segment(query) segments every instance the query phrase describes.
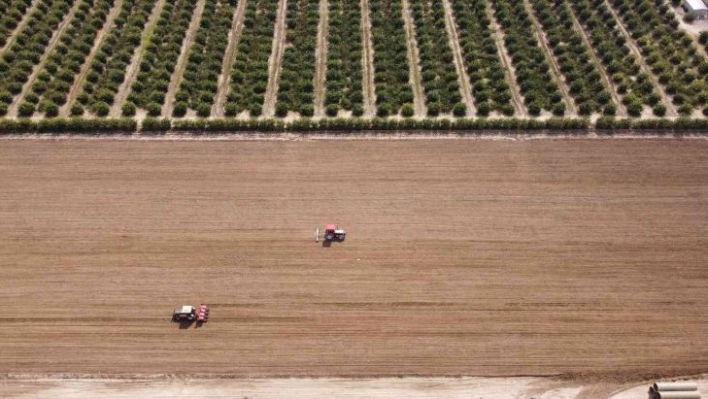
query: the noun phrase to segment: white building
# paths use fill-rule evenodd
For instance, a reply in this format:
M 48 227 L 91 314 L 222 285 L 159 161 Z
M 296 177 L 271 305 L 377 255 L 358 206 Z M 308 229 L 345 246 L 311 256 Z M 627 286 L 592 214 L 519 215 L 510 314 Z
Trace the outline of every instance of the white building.
M 684 5 L 684 9 L 688 12 L 693 12 L 696 16 L 696 18 L 701 19 L 706 19 L 708 16 L 708 8 L 705 3 L 701 0 L 685 0 Z

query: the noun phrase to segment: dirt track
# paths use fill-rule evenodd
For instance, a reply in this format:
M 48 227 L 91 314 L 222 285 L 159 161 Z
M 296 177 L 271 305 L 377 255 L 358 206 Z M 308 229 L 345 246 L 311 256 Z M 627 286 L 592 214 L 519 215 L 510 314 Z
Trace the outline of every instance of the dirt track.
M 44 141 L 7 140 L 0 147 L 0 301 L 6 311 L 0 314 L 0 373 L 196 373 L 242 375 L 504 375 L 574 373 L 692 373 L 708 371 L 706 333 L 708 326 L 708 142 L 668 140 L 551 141 L 225 142 Z M 202 328 L 181 329 L 168 321 L 172 307 L 202 301 L 212 304 L 212 320 Z M 334 220 L 349 230 L 348 241 L 325 248 L 310 240 L 314 228 Z

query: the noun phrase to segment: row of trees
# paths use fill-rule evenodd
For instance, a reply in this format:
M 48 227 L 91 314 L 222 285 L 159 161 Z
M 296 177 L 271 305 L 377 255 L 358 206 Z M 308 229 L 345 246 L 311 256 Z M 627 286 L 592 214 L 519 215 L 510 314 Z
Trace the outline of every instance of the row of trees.
M 23 118 L 16 120 L 0 119 L 0 135 L 17 134 L 59 134 L 63 133 L 70 134 L 90 135 L 109 134 L 129 134 L 138 130 L 138 124 L 135 120 L 126 118 L 120 119 L 94 119 L 72 118 L 48 118 L 37 121 Z
M 161 13 L 154 30 L 147 43 L 136 81 L 132 85 L 128 101 L 136 106 L 147 110 L 149 116 L 154 116 L 160 115 L 170 83 L 171 78 L 181 52 L 182 45 L 195 9 L 196 1 L 192 0 L 168 0 Z
M 277 16 L 277 1 L 271 0 L 248 0 L 244 18 L 244 27 L 240 38 L 236 58 L 231 73 L 231 79 L 230 90 L 225 107 L 225 116 L 233 116 L 248 110 L 251 116 L 261 116 L 268 79 L 268 61 L 272 48 L 275 23 Z
M 640 115 L 644 105 L 651 106 L 655 115 L 662 116 L 666 113 L 666 106 L 660 102 L 661 98 L 648 75 L 642 72 L 639 64 L 627 45 L 627 39 L 619 28 L 614 17 L 608 8 L 604 0 L 578 0 L 570 3 L 580 22 L 586 30 L 594 50 L 601 61 L 606 72 L 616 86 L 617 91 L 626 107 L 629 115 L 634 116 Z M 614 114 L 611 108 L 605 107 L 604 114 L 609 115 Z
M 493 0 L 495 16 L 504 31 L 505 46 L 509 53 L 515 69 L 517 83 L 524 98 L 524 102 L 530 115 L 539 115 L 542 110 L 550 111 L 557 115 L 565 114 L 565 106 L 561 92 L 550 72 L 550 67 L 534 33 L 533 23 L 524 6 L 523 1 L 511 0 Z
M 218 89 L 218 80 L 222 70 L 222 65 L 228 43 L 228 33 L 231 28 L 233 15 L 237 4 L 237 0 L 207 0 L 198 31 L 195 36 L 194 42 L 189 51 L 188 61 L 179 90 L 176 94 L 173 116 L 180 117 L 184 116 L 189 108 L 197 111 L 198 116 L 209 117 Z
M 586 45 L 580 32 L 576 32 L 573 14 L 564 0 L 531 0 L 532 7 L 545 32 L 546 39 L 556 58 L 560 69 L 564 76 L 580 115 L 588 115 L 602 111 L 605 107 L 609 113 L 613 113 L 617 106 L 612 101 L 610 93 L 603 83 L 602 76 L 594 62 L 590 50 Z
M 141 43 L 143 30 L 151 12 L 155 6 L 157 0 L 123 0 L 123 4 L 111 30 L 105 37 L 91 63 L 82 90 L 77 99 L 77 103 L 71 106 L 71 115 L 83 115 L 87 107 L 95 115 L 104 117 L 109 114 L 110 106 L 114 103 L 114 98 L 125 78 L 127 68 L 136 49 Z M 124 104 L 124 114 L 132 116 L 135 112 L 135 107 L 131 104 Z
M 50 117 L 58 116 L 59 107 L 66 103 L 68 95 L 74 83 L 76 76 L 84 65 L 93 45 L 98 31 L 103 27 L 110 9 L 114 5 L 114 0 L 82 0 L 70 24 L 62 34 L 57 45 L 53 50 L 31 87 L 31 91 L 20 105 L 18 112 L 20 116 L 31 116 L 36 110 Z
M 409 0 L 416 31 L 416 39 L 420 56 L 421 70 L 421 80 L 425 93 L 428 112 L 428 116 L 437 116 L 441 113 L 450 114 L 455 106 L 455 115 L 464 116 L 467 112 L 465 104 L 460 102 L 462 97 L 453 55 L 450 45 L 450 40 L 445 23 L 445 9 L 442 1 L 416 0 Z
M 36 8 L 32 12 L 26 25 L 17 35 L 12 45 L 3 52 L 0 62 L 0 115 L 5 115 L 15 96 L 21 93 L 23 86 L 27 81 L 34 68 L 40 61 L 44 53 L 54 31 L 59 25 L 67 14 L 74 3 L 74 0 L 40 0 Z
M 672 101 L 678 108 L 679 115 L 690 115 L 695 108 L 703 108 L 708 102 L 708 92 L 705 77 L 708 72 L 708 62 L 697 51 L 697 47 L 690 36 L 685 32 L 678 29 L 678 20 L 663 0 L 639 0 L 635 1 L 621 0 L 609 0 L 618 12 L 624 24 L 638 45 L 647 63 L 661 84 L 665 85 L 665 91 L 672 96 Z
M 351 111 L 354 116 L 363 116 L 362 61 L 362 53 L 361 8 L 358 1 L 350 0 L 330 0 L 329 4 L 329 29 L 325 103 L 327 115 L 332 117 L 337 116 L 340 109 Z
M 282 72 L 280 76 L 276 107 L 276 116 L 283 117 L 290 111 L 298 112 L 304 116 L 313 116 L 314 112 L 313 102 L 314 98 L 315 53 L 319 16 L 318 0 L 289 0 L 287 6 L 288 6 L 286 18 L 287 29 L 286 34 L 286 40 L 289 45 L 285 50 L 282 63 Z
M 511 117 L 514 113 L 514 107 L 510 102 L 512 97 L 510 89 L 510 84 L 507 80 L 504 68 L 499 57 L 498 49 L 495 42 L 486 9 L 486 0 L 451 0 L 461 48 L 463 53 L 465 67 L 469 76 L 478 116 L 488 116 L 490 112 L 495 111 Z
M 0 0 L 0 48 L 6 45 L 9 36 L 12 31 L 17 28 L 30 5 L 33 0 Z

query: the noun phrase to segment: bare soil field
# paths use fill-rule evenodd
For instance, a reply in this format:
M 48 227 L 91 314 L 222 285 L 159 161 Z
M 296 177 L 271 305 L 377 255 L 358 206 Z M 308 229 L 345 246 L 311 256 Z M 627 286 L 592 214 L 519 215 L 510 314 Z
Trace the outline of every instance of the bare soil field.
M 527 375 L 611 375 L 695 374 L 708 371 L 708 268 L 708 142 L 701 140 L 648 140 L 414 141 L 181 142 L 177 141 L 4 140 L 0 146 L 0 299 L 0 374 L 176 374 L 233 377 L 455 375 L 498 376 Z M 183 328 L 169 321 L 173 307 L 202 302 L 212 304 L 211 320 L 201 328 Z M 350 233 L 345 242 L 324 246 L 311 239 L 315 227 L 336 221 Z

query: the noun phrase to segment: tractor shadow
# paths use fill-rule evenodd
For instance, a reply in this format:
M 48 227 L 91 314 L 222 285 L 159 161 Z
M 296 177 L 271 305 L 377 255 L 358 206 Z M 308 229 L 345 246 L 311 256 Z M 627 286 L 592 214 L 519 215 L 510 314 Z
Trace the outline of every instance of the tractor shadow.
M 323 240 L 322 243 L 322 247 L 326 248 L 331 247 L 332 243 L 332 241 Z
M 184 321 L 174 322 L 179 325 L 179 329 L 182 330 L 188 329 L 194 326 L 194 328 L 201 328 L 204 323 L 203 321 L 197 321 L 191 320 L 193 321 L 186 320 L 182 320 Z

